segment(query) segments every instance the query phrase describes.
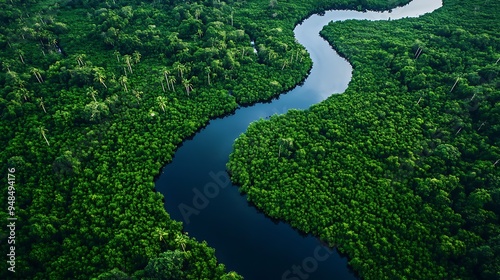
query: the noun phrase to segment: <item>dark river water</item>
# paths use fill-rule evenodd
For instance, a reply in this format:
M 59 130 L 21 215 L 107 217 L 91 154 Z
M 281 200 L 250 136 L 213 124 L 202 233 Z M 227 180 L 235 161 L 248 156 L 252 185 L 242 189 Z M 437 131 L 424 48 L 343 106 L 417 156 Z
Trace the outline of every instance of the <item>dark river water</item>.
M 240 194 L 237 187 L 230 183 L 225 167 L 235 139 L 244 132 L 251 122 L 276 114 L 282 114 L 291 108 L 305 109 L 327 98 L 331 95 L 344 92 L 351 78 L 352 68 L 348 62 L 339 56 L 319 35 L 319 31 L 332 20 L 358 19 L 381 20 L 415 17 L 439 8 L 442 4 L 440 0 L 415 0 L 408 5 L 400 8 L 393 9 L 391 13 L 344 11 L 328 11 L 323 16 L 313 15 L 295 28 L 294 33 L 298 41 L 306 47 L 313 61 L 313 69 L 303 85 L 283 94 L 269 103 L 261 103 L 237 109 L 233 115 L 213 120 L 190 140 L 186 140 L 176 152 L 173 162 L 165 166 L 156 183 L 156 190 L 165 195 L 165 208 L 172 218 L 184 222 L 184 230 L 199 241 L 206 240 L 209 246 L 215 248 L 218 261 L 224 263 L 228 269 L 236 271 L 248 280 L 285 279 L 293 280 L 306 279 L 358 279 L 347 265 L 347 258 L 339 256 L 336 251 L 323 246 L 318 239 L 309 235 L 303 236 L 286 223 L 274 221 L 247 203 L 246 197 Z

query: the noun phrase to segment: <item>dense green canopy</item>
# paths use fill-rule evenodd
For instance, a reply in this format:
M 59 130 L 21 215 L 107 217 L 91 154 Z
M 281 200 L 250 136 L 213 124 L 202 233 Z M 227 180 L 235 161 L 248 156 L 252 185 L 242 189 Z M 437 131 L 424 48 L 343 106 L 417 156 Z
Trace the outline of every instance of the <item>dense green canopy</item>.
M 417 19 L 378 22 L 350 21 L 330 24 L 321 33 L 354 67 L 353 78 L 345 94 L 333 96 L 305 111 L 291 111 L 285 115 L 253 123 L 236 142 L 228 166 L 233 180 L 256 206 L 272 217 L 287 221 L 293 226 L 307 233 L 312 233 L 348 255 L 350 265 L 364 279 L 500 279 L 500 75 L 500 23 L 497 18 L 500 1 L 477 1 L 445 0 L 443 8 Z
M 377 0 L 212 1 L 60 0 L 0 0 L 0 60 L 2 68 L 0 76 L 0 156 L 2 178 L 7 178 L 9 168 L 15 168 L 16 264 L 16 274 L 8 274 L 8 263 L 2 262 L 0 278 L 39 279 L 122 279 L 130 276 L 155 278 L 159 275 L 183 279 L 240 279 L 235 273 L 226 271 L 215 259 L 214 250 L 183 233 L 181 224 L 170 219 L 163 206 L 163 196 L 153 191 L 154 179 L 162 166 L 170 161 L 177 146 L 214 117 L 229 113 L 240 105 L 271 98 L 303 80 L 312 64 L 303 47 L 295 42 L 292 32 L 294 25 L 311 13 L 329 8 L 384 8 L 408 2 Z M 8 252 L 7 232 L 2 231 L 0 252 Z M 8 191 L 1 191 L 0 200 L 7 201 Z M 250 40 L 255 41 L 258 52 L 254 53 Z M 3 206 L 0 215 L 4 221 L 7 215 Z

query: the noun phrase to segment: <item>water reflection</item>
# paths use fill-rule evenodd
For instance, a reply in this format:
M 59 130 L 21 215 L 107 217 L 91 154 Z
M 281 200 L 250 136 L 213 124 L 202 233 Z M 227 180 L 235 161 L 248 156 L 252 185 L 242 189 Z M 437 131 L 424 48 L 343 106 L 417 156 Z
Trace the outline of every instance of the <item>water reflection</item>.
M 359 19 L 384 20 L 424 14 L 441 6 L 441 2 L 433 0 L 416 0 L 407 6 L 395 9 L 390 13 L 342 11 L 329 11 L 323 16 L 313 15 L 295 28 L 294 32 L 298 41 L 306 47 L 314 63 L 310 75 L 303 84 L 269 103 L 262 103 L 249 107 L 241 107 L 232 115 L 212 121 L 190 140 L 185 141 L 176 153 L 173 162 L 165 167 L 162 174 L 156 182 L 156 189 L 165 195 L 165 208 L 172 218 L 182 222 L 185 218 L 178 207 L 182 204 L 194 207 L 195 199 L 207 184 L 214 183 L 211 173 L 225 172 L 225 167 L 235 139 L 246 130 L 250 122 L 276 114 L 282 114 L 291 108 L 304 109 L 324 100 L 334 93 L 341 93 L 346 89 L 351 77 L 352 69 L 348 62 L 337 55 L 328 44 L 319 35 L 319 31 L 332 20 Z M 219 190 L 216 196 L 206 198 L 209 202 L 201 209 L 195 208 L 196 214 L 189 215 L 189 223 L 185 223 L 185 230 L 192 236 L 200 240 L 206 240 L 211 247 L 215 248 L 218 260 L 225 264 L 229 270 L 235 270 L 247 279 L 281 279 L 289 270 L 288 279 L 301 278 L 290 269 L 294 266 L 301 268 L 304 273 L 311 269 L 307 279 L 357 279 L 347 266 L 347 260 L 341 257 L 334 251 L 325 258 L 318 257 L 318 248 L 326 248 L 313 236 L 303 236 L 287 224 L 271 220 L 247 203 L 245 196 L 240 195 L 236 186 L 230 185 Z

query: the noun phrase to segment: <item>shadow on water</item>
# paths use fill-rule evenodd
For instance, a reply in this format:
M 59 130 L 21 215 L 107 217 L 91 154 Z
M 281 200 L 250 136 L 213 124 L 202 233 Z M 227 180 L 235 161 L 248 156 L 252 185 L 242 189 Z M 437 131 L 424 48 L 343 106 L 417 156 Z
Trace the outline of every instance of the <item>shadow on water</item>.
M 288 224 L 269 218 L 247 201 L 246 196 L 239 193 L 237 186 L 231 184 L 225 167 L 235 139 L 246 130 L 251 122 L 277 114 L 284 114 L 290 109 L 305 109 L 324 100 L 333 94 L 344 92 L 351 78 L 352 68 L 347 61 L 339 56 L 326 41 L 319 36 L 319 31 L 332 20 L 360 19 L 377 20 L 392 20 L 405 17 L 415 17 L 434 10 L 442 5 L 440 1 L 430 0 L 415 0 L 406 6 L 394 9 L 391 13 L 385 12 L 327 11 L 322 16 L 312 15 L 297 26 L 294 31 L 296 39 L 306 47 L 313 61 L 313 67 L 305 82 L 270 102 L 260 103 L 245 107 L 241 106 L 234 113 L 219 119 L 211 120 L 208 125 L 182 144 L 178 149 L 172 162 L 164 167 L 156 182 L 156 189 L 165 196 L 165 208 L 173 219 L 184 222 L 184 230 L 198 240 L 206 240 L 209 246 L 215 248 L 218 261 L 224 263 L 229 270 L 235 270 L 249 280 L 260 279 L 358 279 L 355 273 L 348 267 L 346 257 L 331 249 L 316 238 L 294 229 Z

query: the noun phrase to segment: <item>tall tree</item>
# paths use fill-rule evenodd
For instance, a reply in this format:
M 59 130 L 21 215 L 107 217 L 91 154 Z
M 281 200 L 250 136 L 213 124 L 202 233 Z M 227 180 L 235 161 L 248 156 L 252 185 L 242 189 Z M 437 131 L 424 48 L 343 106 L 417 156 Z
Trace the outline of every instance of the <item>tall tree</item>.
M 79 54 L 76 56 L 76 60 L 79 66 L 81 67 L 85 65 L 84 60 L 86 57 L 86 55 L 84 54 Z
M 212 85 L 211 84 L 210 78 L 211 70 L 210 66 L 206 66 L 205 69 L 205 71 L 207 75 L 207 81 L 208 85 Z
M 162 96 L 158 96 L 157 99 L 158 104 L 164 113 L 165 112 L 166 112 L 165 110 L 167 102 L 167 99 L 166 98 Z
M 175 91 L 174 83 L 176 82 L 176 80 L 174 76 L 170 76 L 168 80 L 170 82 L 172 89 L 172 91 L 176 92 Z
M 142 56 L 140 53 L 141 52 L 136 51 L 135 50 L 133 54 L 132 54 L 134 61 L 135 64 L 139 63 Z
M 19 90 L 21 94 L 25 101 L 29 101 L 27 100 L 32 96 L 32 92 L 23 87 L 19 88 Z
M 281 70 L 283 70 L 287 65 L 288 67 L 288 61 L 285 59 L 283 62 L 283 64 Z
M 119 81 L 120 83 L 123 87 L 125 92 L 128 92 L 128 89 L 127 84 L 128 80 L 126 76 L 120 76 Z
M 11 63 L 7 62 L 8 61 L 3 61 L 2 64 L 2 66 L 8 73 L 11 72 L 10 67 L 11 67 Z
M 143 94 L 143 92 L 142 91 L 132 90 L 132 92 L 136 98 L 137 99 L 137 103 L 140 104 L 141 97 Z
M 164 70 L 163 68 L 163 75 L 167 84 L 168 89 L 170 90 L 169 80 L 168 79 L 168 75 L 170 75 L 170 70 L 169 70 L 165 68 Z
M 121 55 L 119 51 L 115 50 L 114 53 L 118 63 L 120 62 L 120 57 Z
M 181 246 L 184 252 L 187 252 L 185 251 L 186 247 L 186 244 L 188 240 L 188 238 L 185 234 L 181 233 L 177 233 L 176 237 L 175 238 L 175 242 Z
M 48 146 L 50 146 L 49 142 L 46 137 L 45 132 L 47 132 L 47 128 L 46 130 L 42 125 L 40 128 L 39 126 L 39 132 L 40 132 L 42 136 L 45 140 Z
M 31 68 L 30 72 L 34 75 L 39 83 L 43 83 L 44 80 L 43 79 L 40 73 L 40 70 L 36 68 L 32 67 L 34 68 Z
M 99 93 L 91 86 L 92 87 L 87 88 L 86 93 L 87 91 L 87 95 L 92 97 L 94 101 L 97 101 L 95 96 Z
M 131 65 L 131 56 L 129 55 L 125 55 L 124 58 L 127 66 L 130 73 L 132 74 L 133 72 Z
M 185 88 L 187 95 L 188 96 L 189 96 L 191 91 L 193 90 L 193 86 L 189 80 L 188 79 L 184 79 L 183 78 L 182 83 Z
M 179 76 L 181 79 L 182 81 L 183 77 L 183 73 L 187 70 L 187 67 L 183 64 L 179 62 L 175 62 L 173 66 L 174 66 L 174 67 L 178 72 Z
M 47 112 L 44 105 L 43 98 L 44 97 L 40 97 L 39 99 L 38 97 L 39 105 L 43 110 L 46 114 Z
M 156 228 L 156 233 L 159 237 L 159 240 L 164 242 L 166 244 L 165 238 L 166 239 L 168 236 L 168 231 L 163 228 Z
M 107 85 L 105 83 L 106 76 L 102 70 L 98 68 L 94 68 L 94 80 L 95 82 L 99 82 L 101 84 L 107 89 Z
M 24 58 L 23 55 L 24 57 L 24 52 L 22 50 L 18 49 L 17 48 L 16 53 L 19 57 L 22 63 L 25 64 Z

